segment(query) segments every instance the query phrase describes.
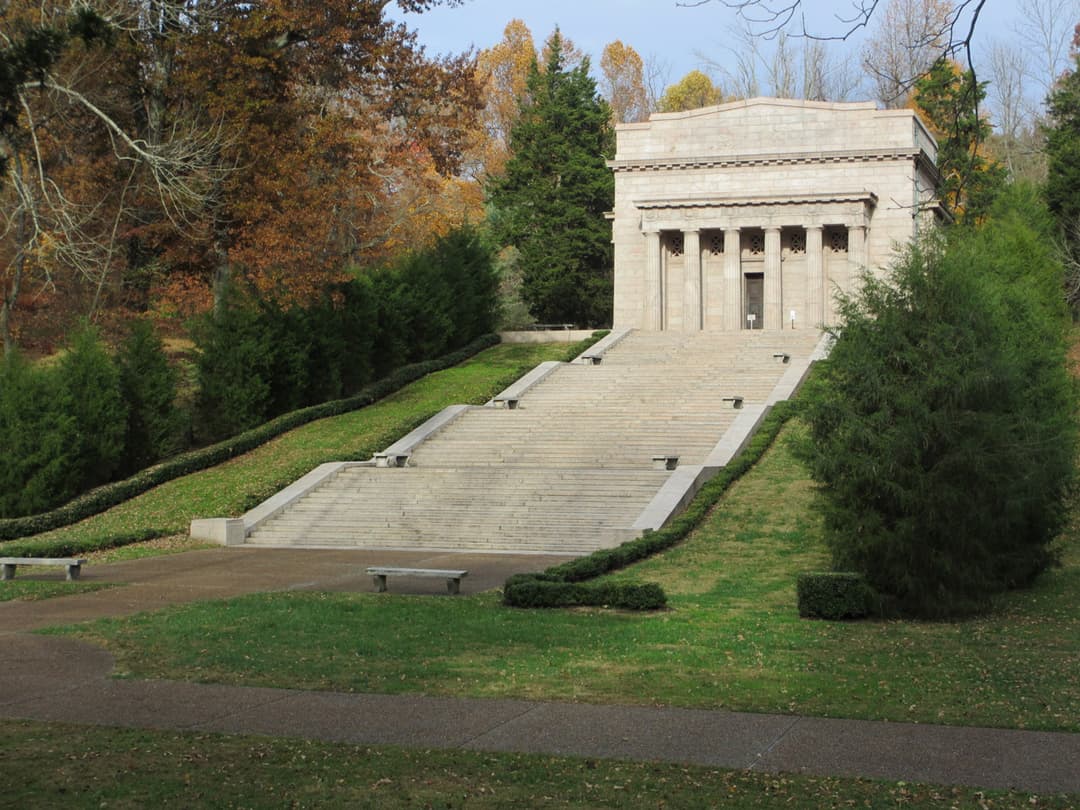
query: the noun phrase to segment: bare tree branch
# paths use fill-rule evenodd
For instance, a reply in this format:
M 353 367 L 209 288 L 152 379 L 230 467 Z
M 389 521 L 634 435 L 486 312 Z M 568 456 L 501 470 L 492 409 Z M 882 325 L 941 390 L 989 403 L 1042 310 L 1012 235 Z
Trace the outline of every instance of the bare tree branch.
M 699 7 L 714 3 L 735 11 L 740 19 L 746 22 L 754 36 L 769 40 L 774 39 L 783 33 L 789 36 L 828 41 L 846 41 L 868 26 L 882 4 L 881 0 L 850 0 L 848 11 L 832 15 L 835 25 L 831 27 L 808 27 L 804 11 L 803 0 L 677 0 L 676 5 L 684 7 Z M 957 0 L 938 31 L 929 31 L 928 35 L 941 41 L 938 56 L 956 59 L 961 58 L 971 66 L 971 47 L 978 21 L 986 0 Z M 909 86 L 919 77 L 908 76 Z

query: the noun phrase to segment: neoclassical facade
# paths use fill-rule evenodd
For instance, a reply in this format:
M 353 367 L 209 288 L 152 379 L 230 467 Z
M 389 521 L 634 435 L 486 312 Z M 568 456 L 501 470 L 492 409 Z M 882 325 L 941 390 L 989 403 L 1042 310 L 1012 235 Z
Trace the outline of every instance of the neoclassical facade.
M 879 269 L 888 264 L 897 244 L 908 242 L 923 224 L 934 217 L 936 180 L 936 142 L 911 110 L 878 110 L 873 103 L 830 103 L 758 98 L 680 113 L 654 114 L 648 122 L 618 126 L 616 158 L 608 163 L 615 173 L 615 206 L 612 214 L 615 255 L 614 326 L 656 330 L 715 330 L 812 328 L 835 322 L 834 291 L 849 290 L 863 268 Z

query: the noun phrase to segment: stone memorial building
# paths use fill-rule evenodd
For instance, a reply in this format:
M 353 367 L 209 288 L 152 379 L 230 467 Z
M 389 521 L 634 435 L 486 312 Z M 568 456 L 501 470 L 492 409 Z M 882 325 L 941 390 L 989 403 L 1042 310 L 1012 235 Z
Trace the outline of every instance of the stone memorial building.
M 614 326 L 658 330 L 807 329 L 835 322 L 834 291 L 851 289 L 863 268 L 879 269 L 888 265 L 897 244 L 906 243 L 940 211 L 936 202 L 936 142 L 912 110 L 878 110 L 873 103 L 831 103 L 759 98 L 685 112 L 653 115 L 648 122 L 618 125 L 616 158 L 608 163 L 615 173 L 615 204 L 612 216 L 615 255 Z

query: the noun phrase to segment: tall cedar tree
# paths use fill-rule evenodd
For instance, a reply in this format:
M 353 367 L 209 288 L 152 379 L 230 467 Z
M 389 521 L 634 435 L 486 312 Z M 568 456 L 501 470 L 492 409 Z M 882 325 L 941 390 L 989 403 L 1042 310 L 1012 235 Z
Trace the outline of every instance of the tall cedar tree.
M 805 390 L 805 416 L 810 431 L 800 448 L 821 488 L 827 540 L 836 569 L 861 572 L 882 597 L 886 611 L 933 617 L 962 614 L 983 606 L 994 593 L 1026 584 L 1056 559 L 1052 543 L 1065 518 L 1076 448 L 1076 390 L 1065 368 L 1065 312 L 1060 290 L 1061 268 L 1053 249 L 1048 216 L 1031 188 L 1005 191 L 982 227 L 950 229 L 946 237 L 917 246 L 899 260 L 886 281 L 868 276 L 858 296 L 841 300 L 842 323 L 831 356 Z
M 1047 204 L 1057 223 L 1059 234 L 1062 240 L 1066 262 L 1065 294 L 1067 300 L 1074 312 L 1080 311 L 1080 52 L 1075 57 L 1073 69 L 1060 78 L 1047 100 L 1047 118 L 1043 126 L 1048 171 L 1044 189 Z M 1080 30 L 1074 40 L 1074 47 L 1080 46 Z
M 923 115 L 938 141 L 937 167 L 941 175 L 939 192 L 944 203 L 959 220 L 980 221 L 988 212 L 996 194 L 1002 189 L 1007 179 L 1005 168 L 988 155 L 985 145 L 993 130 L 989 121 L 980 114 L 980 105 L 986 95 L 985 83 L 976 82 L 973 70 L 962 70 L 955 62 L 942 58 L 936 61 L 930 71 L 915 83 L 914 104 Z
M 610 324 L 612 300 L 612 255 L 610 226 L 603 215 L 613 207 L 614 179 L 604 160 L 613 154 L 614 142 L 610 108 L 599 96 L 586 59 L 576 67 L 568 67 L 562 39 L 557 30 L 549 43 L 549 54 L 543 69 L 535 62 L 531 65 L 519 120 L 511 131 L 511 154 L 504 177 L 494 180 L 490 188 L 495 233 L 502 244 L 518 248 L 523 282 L 522 294 L 533 316 L 541 322 L 566 322 L 596 326 Z
M 1048 117 L 1044 129 L 1048 169 L 1045 191 L 1048 205 L 1071 246 L 1080 241 L 1080 53 L 1078 53 L 1072 69 L 1061 78 L 1047 100 Z

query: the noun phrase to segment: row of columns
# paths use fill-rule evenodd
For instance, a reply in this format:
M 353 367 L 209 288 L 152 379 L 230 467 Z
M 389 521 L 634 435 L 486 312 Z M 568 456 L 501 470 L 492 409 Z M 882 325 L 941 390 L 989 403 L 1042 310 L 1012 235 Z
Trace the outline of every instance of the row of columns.
M 726 228 L 724 234 L 723 269 L 724 299 L 723 328 L 728 331 L 744 328 L 740 228 Z M 699 229 L 683 229 L 685 267 L 683 291 L 683 327 L 686 332 L 703 330 L 702 262 Z M 769 329 L 782 329 L 784 324 L 781 258 L 781 228 L 768 226 L 764 231 L 764 297 L 765 323 Z M 826 270 L 823 259 L 823 226 L 806 226 L 806 265 L 808 282 L 806 322 L 816 325 L 826 322 Z M 646 240 L 645 328 L 658 331 L 664 328 L 664 285 L 660 230 L 648 230 L 644 232 Z M 848 227 L 848 261 L 853 268 L 860 269 L 865 266 L 865 225 Z

